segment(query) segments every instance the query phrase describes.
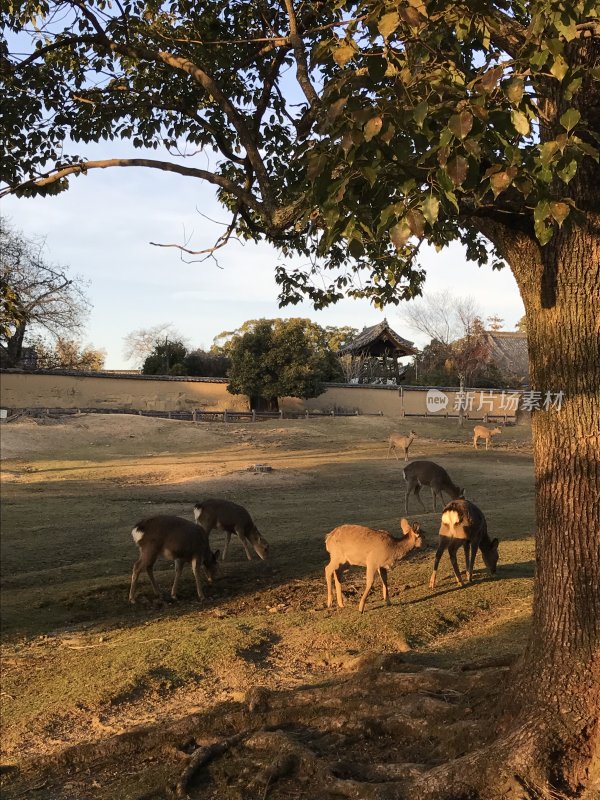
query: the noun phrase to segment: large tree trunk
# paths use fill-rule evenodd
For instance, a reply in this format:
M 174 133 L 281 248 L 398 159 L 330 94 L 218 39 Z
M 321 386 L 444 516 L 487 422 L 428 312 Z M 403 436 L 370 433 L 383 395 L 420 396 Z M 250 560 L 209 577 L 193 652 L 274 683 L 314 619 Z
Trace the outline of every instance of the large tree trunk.
M 22 355 L 24 337 L 26 330 L 26 322 L 22 322 L 17 325 L 14 333 L 7 341 L 4 352 L 4 356 L 6 363 L 5 365 L 9 367 L 17 367 Z
M 495 223 L 484 230 L 512 266 L 526 309 L 532 390 L 541 392 L 540 409 L 532 412 L 536 492 L 536 567 L 532 635 L 516 676 L 515 700 L 507 720 L 515 731 L 512 767 L 535 785 L 574 797 L 592 782 L 592 771 L 600 779 L 600 278 L 600 215 L 591 214 L 585 227 L 564 228 L 542 249 L 532 237 L 507 230 Z M 549 391 L 555 404 L 543 407 Z M 556 395 L 562 392 L 562 406 L 558 408 Z

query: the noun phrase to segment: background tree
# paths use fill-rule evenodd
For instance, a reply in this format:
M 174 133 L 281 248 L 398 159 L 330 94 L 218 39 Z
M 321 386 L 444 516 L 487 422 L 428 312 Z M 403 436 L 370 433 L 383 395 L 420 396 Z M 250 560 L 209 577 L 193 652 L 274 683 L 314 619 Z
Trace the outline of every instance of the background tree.
M 497 315 L 487 316 L 488 327 L 489 330 L 494 331 L 501 331 L 503 328 L 504 320 Z
M 188 353 L 185 357 L 183 363 L 185 374 L 190 376 L 207 377 L 215 377 L 226 378 L 228 374 L 228 370 L 230 366 L 230 360 L 226 355 L 213 352 L 208 352 L 201 349 L 197 349 Z
M 89 310 L 89 303 L 83 291 L 81 278 L 69 277 L 66 268 L 48 264 L 44 254 L 45 245 L 43 241 L 28 238 L 21 232 L 13 230 L 3 218 L 0 222 L 0 283 L 2 287 L 2 323 L 0 333 L 2 361 L 7 366 L 16 366 L 20 361 L 26 334 L 34 335 L 44 331 L 55 337 L 78 333 Z
M 136 367 L 141 368 L 146 358 L 152 354 L 158 344 L 164 343 L 165 338 L 178 341 L 182 341 L 182 337 L 175 329 L 171 323 L 162 323 L 149 328 L 141 329 L 137 329 L 131 332 L 124 337 L 124 345 L 123 352 L 126 359 L 132 361 Z
M 150 375 L 186 375 L 185 362 L 188 352 L 185 343 L 177 339 L 172 340 L 167 337 L 161 342 L 157 342 L 152 351 L 143 362 L 142 373 Z
M 278 410 L 278 398 L 288 396 L 305 398 L 316 397 L 325 390 L 324 382 L 342 380 L 342 373 L 337 356 L 329 347 L 326 333 L 321 327 L 307 319 L 292 318 L 292 319 L 257 320 L 245 325 L 243 333 L 235 333 L 222 345 L 226 350 L 231 361 L 228 390 L 233 394 L 247 394 L 251 399 L 252 407 L 258 410 Z
M 434 0 L 368 0 L 363 3 L 278 2 L 178 5 L 167 15 L 160 4 L 107 5 L 58 0 L 43 4 L 26 0 L 3 11 L 2 21 L 15 37 L 15 54 L 3 48 L 6 154 L 2 171 L 9 191 L 24 195 L 63 191 L 71 175 L 91 174 L 96 168 L 144 166 L 209 181 L 231 213 L 231 223 L 214 247 L 231 237 L 265 238 L 282 248 L 282 262 L 275 272 L 284 300 L 295 303 L 307 295 L 319 307 L 346 295 L 367 297 L 382 305 L 418 294 L 425 276 L 416 258 L 424 241 L 439 247 L 460 240 L 469 259 L 499 267 L 503 258 L 513 271 L 525 306 L 533 390 L 565 393 L 561 409 L 550 404 L 532 415 L 537 500 L 536 575 L 531 636 L 520 674 L 511 681 L 512 733 L 501 747 L 503 774 L 532 793 L 579 793 L 590 784 L 591 756 L 598 747 L 600 610 L 597 597 L 600 574 L 598 485 L 600 437 L 597 421 L 600 350 L 597 322 L 600 252 L 600 165 L 598 155 L 600 120 L 600 19 L 595 0 L 494 0 L 476 5 Z M 138 147 L 176 144 L 179 139 L 218 152 L 215 169 L 150 158 L 90 160 L 76 150 L 79 142 L 130 140 Z M 468 760 L 461 774 L 464 795 L 496 773 L 497 761 L 482 754 L 478 765 Z M 419 797 L 449 785 L 441 771 L 420 781 Z M 306 268 L 286 268 L 285 256 L 303 254 Z
M 520 318 L 516 325 L 516 330 L 523 333 L 527 333 L 527 324 L 526 317 L 524 314 L 524 316 Z
M 57 337 L 56 342 L 49 342 L 38 336 L 30 344 L 35 350 L 37 358 L 37 367 L 41 369 L 64 369 L 80 371 L 99 371 L 103 369 L 106 355 L 104 350 L 97 349 L 90 345 L 83 345 L 76 340 Z

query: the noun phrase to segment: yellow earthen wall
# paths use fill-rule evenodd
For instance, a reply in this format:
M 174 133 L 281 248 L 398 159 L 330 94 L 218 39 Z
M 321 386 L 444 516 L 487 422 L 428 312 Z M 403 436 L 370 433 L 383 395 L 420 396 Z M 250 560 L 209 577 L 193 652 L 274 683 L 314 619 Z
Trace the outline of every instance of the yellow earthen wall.
M 220 411 L 227 409 L 242 411 L 250 410 L 247 396 L 229 394 L 225 383 L 159 380 L 141 380 L 133 378 L 105 378 L 86 376 L 51 375 L 14 373 L 1 373 L 0 378 L 0 403 L 3 408 L 122 408 L 159 411 L 191 410 Z

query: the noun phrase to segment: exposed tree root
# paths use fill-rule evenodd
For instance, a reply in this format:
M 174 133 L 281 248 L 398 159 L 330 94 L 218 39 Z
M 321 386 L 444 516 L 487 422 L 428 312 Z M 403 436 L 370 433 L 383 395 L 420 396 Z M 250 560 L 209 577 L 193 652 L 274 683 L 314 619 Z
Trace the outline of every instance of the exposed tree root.
M 101 748 L 61 757 L 59 769 L 47 769 L 43 774 L 51 786 L 59 786 L 58 772 L 80 773 L 81 796 L 94 798 L 89 786 L 102 771 L 113 779 L 114 796 L 120 796 L 119 784 L 113 778 L 136 746 L 136 763 L 159 764 L 171 778 L 148 797 L 202 800 L 302 800 L 309 798 L 363 800 L 552 800 L 571 798 L 594 799 L 593 781 L 588 774 L 580 781 L 581 791 L 555 781 L 547 740 L 535 739 L 542 729 L 535 725 L 498 736 L 494 711 L 501 695 L 506 668 L 488 667 L 475 671 L 429 669 L 398 658 L 370 663 L 367 669 L 340 681 L 284 692 L 273 692 L 254 686 L 243 703 L 230 703 L 172 725 L 112 739 Z M 30 776 L 30 785 L 40 778 L 40 770 Z M 52 798 L 68 797 L 57 790 Z M 181 761 L 190 758 L 182 772 Z

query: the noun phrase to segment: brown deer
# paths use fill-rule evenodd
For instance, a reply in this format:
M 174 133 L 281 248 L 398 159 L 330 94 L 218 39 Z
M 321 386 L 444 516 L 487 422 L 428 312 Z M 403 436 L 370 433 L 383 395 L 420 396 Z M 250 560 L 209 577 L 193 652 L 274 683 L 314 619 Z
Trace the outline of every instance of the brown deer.
M 484 562 L 490 574 L 495 575 L 498 559 L 498 539 L 490 540 L 487 530 L 487 524 L 484 514 L 476 505 L 466 499 L 458 499 L 447 504 L 442 513 L 439 545 L 435 554 L 434 567 L 429 584 L 430 589 L 435 588 L 438 566 L 443 553 L 447 548 L 457 583 L 461 586 L 465 586 L 459 569 L 456 555 L 459 548 L 463 547 L 465 551 L 466 568 L 468 583 L 472 582 L 474 566 L 477 550 L 481 550 Z
M 334 580 L 338 607 L 345 607 L 340 580 L 342 572 L 349 566 L 366 566 L 366 587 L 359 604 L 359 611 L 363 613 L 366 599 L 373 585 L 375 573 L 379 573 L 383 587 L 383 600 L 390 605 L 387 581 L 387 571 L 398 561 L 404 558 L 412 549 L 423 547 L 419 523 L 411 525 L 406 519 L 402 519 L 399 524 L 405 536 L 398 540 L 384 530 L 375 530 L 364 526 L 348 524 L 337 527 L 327 535 L 325 542 L 326 548 L 330 556 L 330 563 L 324 568 L 327 588 L 327 606 L 332 607 L 332 580 Z
M 215 575 L 219 552 L 214 553 L 210 552 L 208 535 L 205 530 L 193 522 L 177 516 L 161 515 L 142 520 L 133 528 L 131 534 L 140 551 L 140 555 L 133 568 L 129 600 L 135 604 L 137 580 L 142 569 L 146 570 L 156 596 L 160 597 L 161 593 L 154 577 L 153 568 L 159 555 L 175 562 L 175 576 L 170 596 L 177 600 L 177 590 L 184 562 L 190 562 L 195 579 L 198 598 L 202 601 L 204 596 L 199 577 L 199 567 L 203 567 L 209 584 Z
M 389 438 L 389 443 L 387 457 L 388 459 L 392 450 L 393 450 L 397 460 L 399 461 L 397 451 L 400 450 L 404 450 L 405 461 L 408 461 L 408 450 L 417 434 L 412 429 L 408 436 L 400 434 L 391 434 Z
M 485 439 L 485 449 L 488 450 L 488 445 L 493 436 L 500 434 L 502 432 L 500 428 L 489 428 L 483 425 L 479 425 L 474 427 L 473 447 L 478 450 L 478 442 L 479 438 Z
M 438 494 L 443 505 L 443 491 L 453 500 L 464 496 L 464 488 L 460 488 L 453 483 L 445 469 L 431 461 L 413 461 L 402 470 L 407 485 L 405 499 L 405 513 L 408 513 L 408 503 L 409 495 L 413 492 L 425 512 L 426 510 L 420 495 L 420 491 L 423 486 L 427 486 L 431 488 L 433 503 L 433 510 L 436 511 L 436 499 Z
M 242 506 L 227 500 L 215 499 L 208 499 L 194 505 L 194 516 L 197 523 L 209 534 L 216 528 L 226 533 L 226 542 L 222 557 L 225 561 L 232 535 L 237 534 L 244 548 L 248 560 L 253 559 L 248 544 L 250 543 L 259 557 L 265 561 L 269 552 L 269 544 L 260 533 L 247 510 Z

